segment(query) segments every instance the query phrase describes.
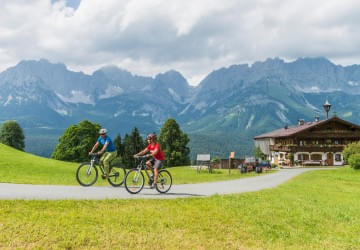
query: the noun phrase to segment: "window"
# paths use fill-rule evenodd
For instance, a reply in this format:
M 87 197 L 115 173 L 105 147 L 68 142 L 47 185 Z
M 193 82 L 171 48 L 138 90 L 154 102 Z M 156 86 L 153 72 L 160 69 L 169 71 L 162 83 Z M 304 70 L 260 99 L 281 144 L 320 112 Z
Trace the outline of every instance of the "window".
M 322 155 L 320 154 L 312 154 L 311 156 L 311 160 L 315 161 L 319 161 L 322 160 Z
M 335 154 L 335 161 L 340 162 L 341 162 L 341 154 Z
M 309 155 L 307 154 L 299 154 L 298 156 L 298 160 L 309 160 Z

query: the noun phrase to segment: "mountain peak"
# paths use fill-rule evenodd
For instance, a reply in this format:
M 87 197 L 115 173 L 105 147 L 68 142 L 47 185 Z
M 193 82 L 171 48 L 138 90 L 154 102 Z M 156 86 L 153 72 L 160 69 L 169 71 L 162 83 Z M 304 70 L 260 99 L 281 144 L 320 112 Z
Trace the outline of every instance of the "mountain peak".
M 321 66 L 332 67 L 336 65 L 334 64 L 326 58 L 324 57 L 306 57 L 304 58 L 299 58 L 295 61 L 292 63 L 299 65 L 304 64 L 302 65 L 313 66 Z
M 181 73 L 175 70 L 172 69 L 163 73 L 160 73 L 155 76 L 155 80 L 156 78 L 161 79 L 166 79 L 164 78 L 171 79 L 176 79 L 180 80 L 181 79 L 182 81 L 186 81 L 187 82 L 186 80 Z
M 23 60 L 18 63 L 15 67 L 26 68 L 32 69 L 35 67 L 39 67 L 46 68 L 50 69 L 50 68 L 54 69 L 55 68 L 63 70 L 67 70 L 67 68 L 65 64 L 63 63 L 53 63 L 46 59 L 41 59 L 37 60 Z

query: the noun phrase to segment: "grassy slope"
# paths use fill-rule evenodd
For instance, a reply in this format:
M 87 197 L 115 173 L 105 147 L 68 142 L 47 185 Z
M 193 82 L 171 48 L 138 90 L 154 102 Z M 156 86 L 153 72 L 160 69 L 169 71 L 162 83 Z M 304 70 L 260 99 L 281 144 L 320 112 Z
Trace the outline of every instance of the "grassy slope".
M 0 144 L 0 182 L 19 183 L 44 184 L 57 185 L 78 185 L 75 176 L 76 170 L 79 164 L 59 161 L 40 157 L 19 151 L 7 146 Z M 195 169 L 187 167 L 177 167 L 167 169 L 172 173 L 174 184 L 194 183 L 225 180 L 249 177 L 257 174 L 253 173 L 249 173 L 245 175 L 241 175 L 238 170 L 232 170 L 229 176 L 227 170 L 217 170 L 212 174 L 208 174 L 205 170 L 201 174 L 197 174 Z M 109 185 L 107 182 L 99 178 L 96 185 Z
M 349 168 L 335 170 L 315 171 L 306 173 L 276 188 L 259 192 L 234 195 L 170 200 L 117 200 L 95 201 L 0 201 L 0 248 L 56 248 L 79 249 L 83 248 L 126 249 L 269 249 L 359 249 L 360 243 L 360 172 Z
M 75 173 L 78 164 L 74 163 L 64 162 L 37 156 L 28 153 L 22 152 L 2 144 L 0 144 L 0 182 L 23 183 L 46 184 L 55 184 L 74 185 L 76 184 Z

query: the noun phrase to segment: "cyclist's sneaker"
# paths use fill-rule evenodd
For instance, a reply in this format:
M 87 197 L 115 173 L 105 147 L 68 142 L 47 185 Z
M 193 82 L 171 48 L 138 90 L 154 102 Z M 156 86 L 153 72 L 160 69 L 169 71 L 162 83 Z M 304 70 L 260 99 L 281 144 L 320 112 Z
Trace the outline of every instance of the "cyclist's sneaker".
M 154 183 L 153 182 L 150 186 L 150 189 L 154 189 L 156 184 Z

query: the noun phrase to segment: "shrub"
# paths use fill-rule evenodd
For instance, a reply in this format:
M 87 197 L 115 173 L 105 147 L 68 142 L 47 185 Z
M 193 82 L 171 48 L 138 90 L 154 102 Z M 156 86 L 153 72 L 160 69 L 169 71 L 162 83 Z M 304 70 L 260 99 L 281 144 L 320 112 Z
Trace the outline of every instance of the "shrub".
M 356 154 L 352 154 L 349 158 L 348 161 L 351 167 L 355 169 L 360 169 L 360 153 L 354 153 Z
M 220 161 L 220 159 L 216 157 L 215 156 L 212 160 L 211 158 L 211 162 L 214 163 L 219 163 Z
M 272 165 L 271 163 L 271 168 L 277 168 L 279 166 L 277 164 L 273 163 Z
M 348 162 L 349 158 L 352 154 L 360 153 L 360 142 L 354 142 L 349 144 L 344 148 L 343 152 L 343 156 L 345 161 Z

